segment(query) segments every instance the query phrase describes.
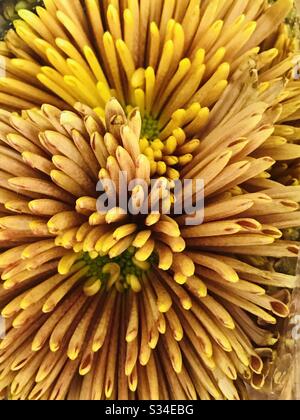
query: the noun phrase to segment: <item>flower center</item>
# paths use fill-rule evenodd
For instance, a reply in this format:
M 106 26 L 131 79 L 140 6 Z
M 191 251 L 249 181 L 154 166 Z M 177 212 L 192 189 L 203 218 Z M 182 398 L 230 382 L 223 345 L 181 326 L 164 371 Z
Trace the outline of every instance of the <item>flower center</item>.
M 143 138 L 144 137 L 149 140 L 154 140 L 159 137 L 160 132 L 159 127 L 158 121 L 148 114 L 146 114 L 143 119 L 142 126 L 142 130 L 141 134 Z
M 151 269 L 151 265 L 155 262 L 155 258 L 154 254 L 146 261 L 142 262 L 137 260 L 134 256 L 137 250 L 133 247 L 131 247 L 119 256 L 115 258 L 110 258 L 108 255 L 102 256 L 96 253 L 84 253 L 82 259 L 89 268 L 87 275 L 88 279 L 84 286 L 84 291 L 88 296 L 92 296 L 99 292 L 102 289 L 110 290 L 111 288 L 115 286 L 119 292 L 124 292 L 129 289 L 131 289 L 136 292 L 140 292 L 142 287 L 141 283 L 143 275 Z

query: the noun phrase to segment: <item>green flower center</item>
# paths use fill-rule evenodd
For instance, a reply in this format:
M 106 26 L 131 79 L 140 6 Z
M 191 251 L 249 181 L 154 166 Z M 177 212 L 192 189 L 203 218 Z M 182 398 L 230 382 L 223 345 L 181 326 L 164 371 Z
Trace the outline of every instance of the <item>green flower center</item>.
M 143 275 L 147 273 L 155 262 L 156 258 L 154 254 L 146 261 L 142 262 L 136 260 L 134 256 L 136 252 L 136 248 L 132 247 L 116 258 L 109 258 L 109 256 L 96 256 L 93 258 L 93 253 L 84 253 L 82 259 L 89 268 L 87 275 L 90 279 L 87 284 L 88 288 L 96 282 L 101 283 L 101 289 L 105 288 L 109 289 L 115 285 L 119 291 L 124 291 L 131 288 L 137 293 L 141 290 L 141 282 Z
M 144 137 L 148 139 L 149 140 L 154 140 L 158 138 L 160 133 L 158 122 L 158 121 L 153 118 L 149 115 L 145 115 L 143 119 L 142 126 L 142 137 Z

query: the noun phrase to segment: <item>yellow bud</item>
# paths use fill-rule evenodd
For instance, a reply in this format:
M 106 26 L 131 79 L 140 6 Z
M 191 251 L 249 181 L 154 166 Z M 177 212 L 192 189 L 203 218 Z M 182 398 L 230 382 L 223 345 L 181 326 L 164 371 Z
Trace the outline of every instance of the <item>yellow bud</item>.
M 179 161 L 178 162 L 179 166 L 185 166 L 190 163 L 193 159 L 193 155 L 191 154 L 186 154 L 186 155 L 179 157 Z
M 140 139 L 139 143 L 140 147 L 142 153 L 144 153 L 145 150 L 149 147 L 149 143 L 147 139 L 145 138 L 141 139 Z
M 163 176 L 165 174 L 167 170 L 167 166 L 165 162 L 161 161 L 157 163 L 157 172 L 159 176 Z
M 151 175 L 153 176 L 157 171 L 157 162 L 153 161 L 150 162 Z
M 164 147 L 164 143 L 159 139 L 157 139 L 153 141 L 151 145 L 153 150 L 158 151 L 158 150 L 162 151 Z
M 167 156 L 163 158 L 164 162 L 169 166 L 173 166 L 177 165 L 179 161 L 178 157 L 174 156 Z
M 154 160 L 154 152 L 152 148 L 151 147 L 147 147 L 144 151 L 143 153 L 149 158 L 147 159 Z
M 178 128 L 174 130 L 172 134 L 176 138 L 177 142 L 178 145 L 181 146 L 185 143 L 186 137 L 186 135 L 183 129 L 182 128 Z
M 61 259 L 58 265 L 58 273 L 62 275 L 65 275 L 69 273 L 73 265 L 80 257 L 81 256 L 76 253 L 72 252 L 69 254 L 68 254 L 61 258 Z
M 132 260 L 135 266 L 139 268 L 144 271 L 148 271 L 151 267 L 151 264 L 149 262 L 145 261 L 139 261 L 134 257 L 133 256 Z
M 120 276 L 120 267 L 118 264 L 114 263 L 109 263 L 105 265 L 102 270 L 103 274 L 109 274 L 110 276 L 110 278 L 108 282 L 107 287 L 108 290 L 119 280 Z
M 82 242 L 75 244 L 73 248 L 74 252 L 77 253 L 81 252 L 83 249 L 83 242 Z
M 166 154 L 171 155 L 176 151 L 177 145 L 177 141 L 175 137 L 174 136 L 170 136 L 165 143 L 164 152 Z
M 157 160 L 161 160 L 163 156 L 163 154 L 161 150 L 154 150 L 154 159 Z
M 102 284 L 100 279 L 97 279 L 93 277 L 86 281 L 83 287 L 84 293 L 87 295 L 85 296 L 91 297 L 97 294 L 101 289 Z
M 132 275 L 127 275 L 126 279 L 128 284 L 129 284 L 134 292 L 137 293 L 141 292 L 142 289 L 141 284 L 137 276 L 130 274 Z
M 167 172 L 167 176 L 172 180 L 178 180 L 180 177 L 180 173 L 176 170 L 172 168 L 168 168 Z
M 176 273 L 174 276 L 174 279 L 178 284 L 183 285 L 187 282 L 187 277 L 180 273 Z
M 90 253 L 89 251 L 89 256 L 92 260 L 96 260 L 94 259 L 98 258 L 99 254 L 95 251 L 91 251 Z

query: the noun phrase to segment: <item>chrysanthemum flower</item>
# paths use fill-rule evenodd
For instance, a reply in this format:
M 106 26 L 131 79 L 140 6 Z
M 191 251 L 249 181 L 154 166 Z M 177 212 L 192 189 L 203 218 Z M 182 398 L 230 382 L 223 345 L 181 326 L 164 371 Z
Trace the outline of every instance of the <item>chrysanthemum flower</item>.
M 270 170 L 283 154 L 285 161 L 300 156 L 299 146 L 282 141 L 277 133 L 293 105 L 293 82 L 287 86 L 293 65 L 292 54 L 279 55 L 280 48 L 258 48 L 277 29 L 291 8 L 292 1 L 279 0 L 271 8 L 262 0 L 240 2 L 215 0 L 143 1 L 73 1 L 45 0 L 45 7 L 37 7 L 36 14 L 23 10 L 0 48 L 7 76 L 0 79 L 0 148 L 0 269 L 1 273 L 0 304 L 8 329 L 0 345 L 0 396 L 19 399 L 247 399 L 246 383 L 257 390 L 264 386 L 273 362 L 273 348 L 279 337 L 278 321 L 289 314 L 290 290 L 296 286 L 296 277 L 257 267 L 259 258 L 295 258 L 299 250 L 299 242 L 282 240 L 282 230 L 299 226 L 300 188 L 269 180 Z M 97 210 L 97 181 L 113 180 L 117 186 L 124 171 L 129 180 L 157 181 L 147 195 L 138 183 L 131 192 L 130 200 L 136 208 L 152 199 L 161 202 L 161 211 L 133 217 L 117 206 L 104 214 Z M 205 209 L 203 225 L 186 226 L 187 214 L 177 215 L 172 210 L 177 197 L 166 193 L 177 179 L 204 180 Z

